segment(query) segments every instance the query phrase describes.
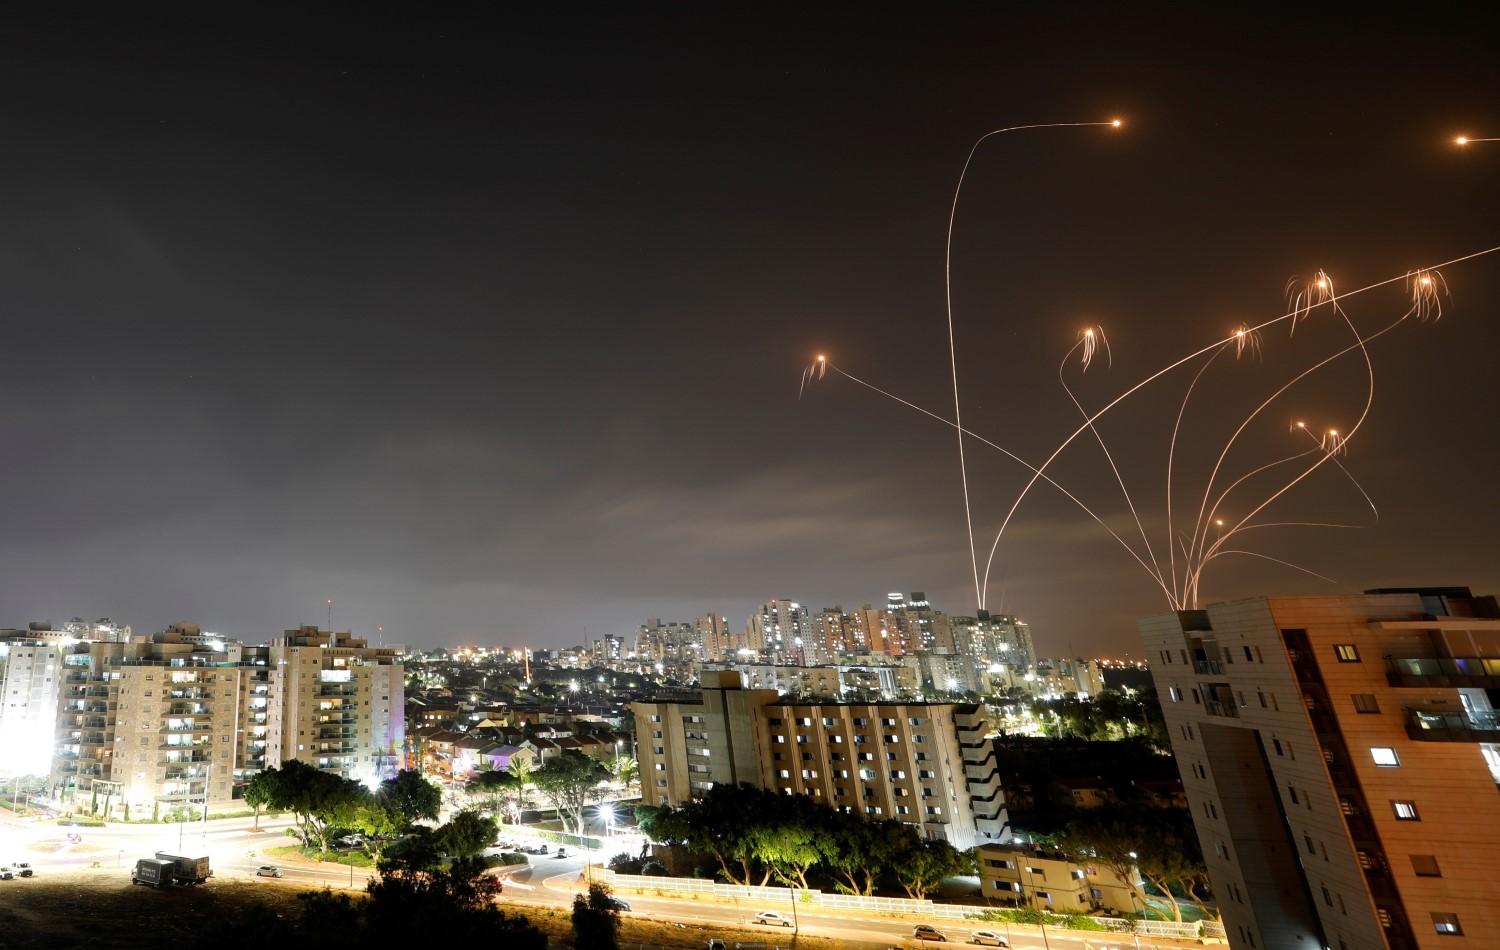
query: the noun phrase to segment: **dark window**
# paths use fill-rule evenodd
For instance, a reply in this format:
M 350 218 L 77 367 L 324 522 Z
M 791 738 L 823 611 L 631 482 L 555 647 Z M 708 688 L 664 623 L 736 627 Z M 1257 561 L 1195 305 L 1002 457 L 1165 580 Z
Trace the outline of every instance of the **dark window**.
M 1281 743 L 1279 739 L 1273 737 L 1273 745 L 1275 753 L 1279 756 L 1283 756 L 1283 751 Z
M 1293 785 L 1289 784 L 1288 787 L 1288 792 L 1290 800 L 1293 804 L 1299 804 L 1299 799 L 1297 791 Z
M 1359 653 L 1356 645 L 1352 644 L 1336 644 L 1334 648 L 1337 660 L 1344 663 L 1351 662 L 1359 662 Z
M 1372 714 L 1379 713 L 1379 708 L 1377 698 L 1374 694 L 1352 694 L 1352 698 L 1354 706 L 1357 712 L 1363 714 Z
M 1253 655 L 1251 649 L 1251 647 L 1247 645 L 1242 647 L 1246 661 L 1250 661 L 1253 660 Z
M 1436 857 L 1432 855 L 1414 855 L 1409 855 L 1416 876 L 1433 877 L 1442 877 Z

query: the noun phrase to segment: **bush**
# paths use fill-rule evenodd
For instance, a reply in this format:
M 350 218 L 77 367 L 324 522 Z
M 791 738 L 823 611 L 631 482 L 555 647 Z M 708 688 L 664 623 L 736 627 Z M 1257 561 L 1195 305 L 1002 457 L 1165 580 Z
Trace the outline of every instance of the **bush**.
M 639 873 L 646 876 L 669 876 L 669 872 L 665 865 L 659 861 L 653 860 L 649 860 L 641 865 Z
M 492 867 L 518 865 L 527 864 L 529 860 L 527 855 L 517 852 L 505 852 L 498 855 L 488 857 L 488 865 Z
M 68 819 L 60 819 L 58 823 L 61 825 L 72 825 L 82 827 L 97 828 L 104 827 L 105 823 L 103 820 L 91 818 L 70 818 Z

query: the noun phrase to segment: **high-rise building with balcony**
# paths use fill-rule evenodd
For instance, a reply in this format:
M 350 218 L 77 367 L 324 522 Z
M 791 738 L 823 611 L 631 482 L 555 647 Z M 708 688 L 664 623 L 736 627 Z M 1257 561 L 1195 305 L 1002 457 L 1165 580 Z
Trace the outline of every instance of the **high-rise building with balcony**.
M 807 794 L 831 807 L 876 820 L 891 818 L 918 827 L 926 837 L 945 839 L 964 849 L 981 840 L 1008 841 L 1009 832 L 995 756 L 982 706 L 971 704 L 915 703 L 784 703 L 775 690 L 743 689 L 738 671 L 705 671 L 699 703 L 633 703 L 644 804 L 678 804 L 704 794 L 716 783 L 746 783 L 791 794 Z
M 0 751 L 0 777 L 46 775 L 51 767 L 51 756 L 63 676 L 63 660 L 75 638 L 55 631 L 0 630 Z
M 347 632 L 322 631 L 312 625 L 287 631 L 265 648 L 270 677 L 264 765 L 271 767 L 295 759 L 345 777 L 373 782 L 397 769 L 404 743 L 404 672 L 397 647 L 375 647 Z
M 1473 597 L 1466 588 L 1375 589 L 1362 596 L 1255 598 L 1147 618 L 1140 623 L 1153 675 L 1230 943 L 1234 948 L 1368 948 L 1491 947 L 1500 931 L 1500 891 L 1490 859 L 1500 850 L 1500 722 L 1490 698 L 1500 695 L 1500 610 L 1494 597 Z

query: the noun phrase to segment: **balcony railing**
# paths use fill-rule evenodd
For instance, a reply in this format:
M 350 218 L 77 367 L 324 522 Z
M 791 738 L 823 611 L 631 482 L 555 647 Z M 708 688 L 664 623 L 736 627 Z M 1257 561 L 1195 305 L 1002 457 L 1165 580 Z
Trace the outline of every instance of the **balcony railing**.
M 1195 660 L 1194 667 L 1196 673 L 1202 675 L 1222 675 L 1223 671 L 1221 662 L 1217 660 Z
M 1421 741 L 1484 742 L 1500 742 L 1500 715 L 1492 711 L 1479 713 L 1461 712 L 1433 712 L 1422 710 L 1410 709 L 1406 732 L 1411 739 Z
M 1233 703 L 1205 699 L 1204 704 L 1205 710 L 1209 715 L 1228 718 L 1239 718 L 1238 707 Z
M 1396 687 L 1429 688 L 1500 688 L 1500 658 L 1462 657 L 1426 657 L 1422 658 L 1386 657 L 1389 684 Z

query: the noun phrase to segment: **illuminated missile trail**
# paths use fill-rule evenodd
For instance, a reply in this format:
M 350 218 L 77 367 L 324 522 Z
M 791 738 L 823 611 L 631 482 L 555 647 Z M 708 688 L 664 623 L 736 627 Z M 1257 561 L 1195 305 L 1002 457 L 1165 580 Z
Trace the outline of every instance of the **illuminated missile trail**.
M 976 139 L 963 165 L 954 190 L 947 227 L 944 270 L 945 306 L 950 358 L 951 378 L 954 402 L 954 425 L 956 432 L 968 542 L 976 594 L 980 607 L 983 608 L 983 596 L 978 571 L 972 512 L 968 482 L 957 368 L 951 282 L 953 234 L 959 202 L 967 173 L 981 145 L 990 138 L 1007 133 L 1032 130 L 1064 128 L 1097 127 L 1120 128 L 1123 123 L 1119 118 L 1107 121 L 1050 123 L 1019 125 L 992 130 Z

